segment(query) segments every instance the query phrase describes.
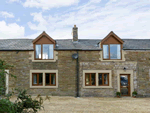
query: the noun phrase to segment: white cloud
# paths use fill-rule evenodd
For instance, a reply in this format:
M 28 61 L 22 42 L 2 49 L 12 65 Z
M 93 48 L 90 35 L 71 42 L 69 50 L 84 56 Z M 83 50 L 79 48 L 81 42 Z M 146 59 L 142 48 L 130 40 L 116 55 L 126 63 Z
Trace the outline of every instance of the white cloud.
M 57 8 L 67 6 L 73 5 L 78 3 L 80 1 L 78 0 L 54 0 L 56 1 L 52 0 L 26 0 L 23 4 L 24 7 L 31 7 L 42 8 L 44 10 L 48 10 L 52 8 Z
M 7 18 L 14 18 L 14 17 L 13 13 L 11 13 L 4 11 L 0 11 L 0 17 Z
M 140 1 L 134 0 L 125 0 L 127 1 L 121 0 L 111 0 L 105 4 L 98 4 L 94 2 L 91 2 L 92 0 L 87 3 L 88 4 L 81 5 L 78 7 L 73 8 L 64 12 L 56 13 L 52 15 L 45 15 L 42 13 L 32 13 L 33 18 L 34 22 L 29 22 L 28 24 L 30 28 L 30 29 L 35 30 L 38 32 L 43 32 L 41 31 L 46 30 L 48 34 L 54 38 L 55 39 L 63 39 L 63 38 L 67 39 L 71 39 L 72 38 L 71 33 L 72 28 L 75 23 L 78 26 L 79 30 L 79 38 L 82 39 L 101 39 L 105 37 L 110 31 L 114 31 L 116 34 L 122 38 L 146 38 L 150 39 L 150 34 L 149 30 L 150 22 L 150 9 L 149 11 L 150 4 L 150 0 L 144 0 Z
M 90 0 L 89 3 L 97 3 L 101 2 L 101 0 Z
M 19 38 L 25 37 L 24 36 L 24 31 L 25 33 L 24 27 L 20 26 L 19 25 L 15 23 L 8 24 L 7 25 L 5 21 L 0 21 L 0 27 L 1 25 L 0 30 L 0 38 L 3 39 Z
M 47 22 L 43 17 L 41 12 L 39 13 L 31 13 L 31 16 L 33 16 L 33 20 L 34 22 L 38 22 L 39 24 L 38 25 L 34 24 L 33 24 L 30 22 L 28 22 L 28 24 L 32 30 L 47 30 L 46 24 L 47 26 L 48 23 Z
M 20 2 L 20 0 L 9 0 L 9 2 Z
M 15 21 L 20 22 L 20 18 L 19 18 Z

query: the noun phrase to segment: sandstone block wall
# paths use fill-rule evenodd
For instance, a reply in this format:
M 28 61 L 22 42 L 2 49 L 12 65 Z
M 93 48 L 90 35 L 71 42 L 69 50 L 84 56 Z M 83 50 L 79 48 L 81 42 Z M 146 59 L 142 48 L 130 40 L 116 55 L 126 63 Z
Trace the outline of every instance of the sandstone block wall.
M 40 94 L 45 95 L 50 95 L 75 96 L 76 94 L 76 60 L 72 60 L 72 54 L 77 52 L 75 51 L 57 51 L 58 60 L 55 62 L 33 62 L 29 59 L 31 56 L 28 51 L 19 51 L 18 53 L 15 51 L 0 51 L 0 58 L 5 61 L 9 64 L 14 65 L 14 69 L 10 69 L 10 73 L 11 73 L 17 76 L 17 79 L 11 78 L 10 76 L 9 83 L 9 89 L 17 87 L 28 89 L 28 93 L 31 94 L 36 95 L 40 93 Z M 139 51 L 126 51 L 125 57 L 126 61 L 121 61 L 117 62 L 111 61 L 112 62 L 106 61 L 108 62 L 101 61 L 99 60 L 100 54 L 99 56 L 99 51 L 79 51 L 79 61 L 80 89 L 80 95 L 83 96 L 115 96 L 115 92 L 116 92 L 118 87 L 117 84 L 117 78 L 116 71 L 119 70 L 123 69 L 125 67 L 129 70 L 134 70 L 134 90 L 138 90 L 136 91 L 141 95 L 145 94 L 146 95 L 150 95 L 150 78 L 149 74 L 150 66 L 150 52 L 146 51 L 143 52 Z M 113 88 L 107 89 L 100 89 L 102 88 L 94 89 L 87 89 L 82 87 L 83 74 L 83 70 L 112 70 L 112 84 Z M 58 88 L 54 89 L 33 88 L 31 89 L 29 85 L 30 70 L 58 70 Z

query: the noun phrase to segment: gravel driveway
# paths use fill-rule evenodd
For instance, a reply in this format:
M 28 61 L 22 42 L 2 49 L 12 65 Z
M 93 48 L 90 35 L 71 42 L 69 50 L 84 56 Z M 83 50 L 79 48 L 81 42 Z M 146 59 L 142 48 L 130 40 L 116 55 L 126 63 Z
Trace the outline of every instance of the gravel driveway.
M 43 104 L 45 109 L 46 110 L 42 110 L 38 112 L 41 113 L 150 113 L 150 98 L 133 98 L 129 97 L 119 98 L 107 98 L 89 97 L 76 98 L 72 97 L 64 97 L 52 96 L 49 102 L 47 99 Z M 43 97 L 44 99 L 46 98 L 44 97 Z

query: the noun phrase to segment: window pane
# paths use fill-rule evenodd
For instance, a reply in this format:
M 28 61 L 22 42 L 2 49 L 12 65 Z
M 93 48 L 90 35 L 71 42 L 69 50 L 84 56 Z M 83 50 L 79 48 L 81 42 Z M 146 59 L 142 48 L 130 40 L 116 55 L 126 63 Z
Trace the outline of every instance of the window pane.
M 121 51 L 120 44 L 110 44 L 110 59 L 121 59 L 121 54 L 120 49 Z
M 33 84 L 37 84 L 37 74 L 33 74 Z
M 49 74 L 46 74 L 46 85 L 50 85 L 50 79 L 49 76 L 50 78 Z
M 43 82 L 43 76 L 41 72 L 39 75 L 39 84 L 40 86 Z
M 103 58 L 105 59 L 109 59 L 109 52 L 108 45 L 103 45 Z
M 99 80 L 98 78 L 99 84 L 100 85 L 102 85 L 102 75 L 103 74 L 99 73 L 99 78 L 98 76 Z
M 90 74 L 86 74 L 85 77 L 85 81 L 86 83 L 84 84 L 89 85 L 90 85 Z
M 92 73 L 91 76 L 91 85 L 95 85 L 95 73 Z
M 108 84 L 108 74 L 104 74 L 104 84 Z
M 53 45 L 51 45 L 53 44 L 49 45 L 49 51 L 50 49 L 49 55 L 49 59 L 53 59 Z
M 35 45 L 36 51 L 36 57 L 37 59 L 41 59 L 41 45 Z
M 51 84 L 55 85 L 55 74 L 51 74 Z
M 53 59 L 53 44 L 43 44 L 43 59 Z
M 123 76 L 123 75 L 120 77 L 121 81 L 121 86 L 128 86 L 128 80 L 127 76 Z

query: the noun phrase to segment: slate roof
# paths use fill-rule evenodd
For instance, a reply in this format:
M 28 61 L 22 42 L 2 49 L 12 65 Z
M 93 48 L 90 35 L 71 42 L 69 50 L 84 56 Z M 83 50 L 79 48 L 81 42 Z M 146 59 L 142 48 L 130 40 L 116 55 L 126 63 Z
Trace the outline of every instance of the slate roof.
M 72 42 L 72 39 L 59 39 L 55 40 L 57 45 L 59 46 L 56 46 L 55 50 L 102 50 L 98 47 L 98 43 L 102 40 L 98 39 L 79 39 L 79 41 L 77 42 Z M 34 39 L 1 39 L 0 42 L 0 49 L 1 51 L 8 50 L 33 50 L 33 46 L 32 41 Z M 123 48 L 125 50 L 150 50 L 150 39 L 123 39 L 124 43 Z
M 99 44 L 100 40 L 94 40 L 88 39 L 90 40 L 83 39 L 79 39 L 78 42 L 72 42 L 72 39 L 67 39 L 65 40 L 56 40 L 56 42 L 58 45 L 58 47 L 56 47 L 56 50 L 71 50 L 69 49 L 74 50 L 101 50 L 98 45 L 98 42 Z
M 1 39 L 0 42 L 0 50 L 33 50 L 33 48 L 32 39 Z

